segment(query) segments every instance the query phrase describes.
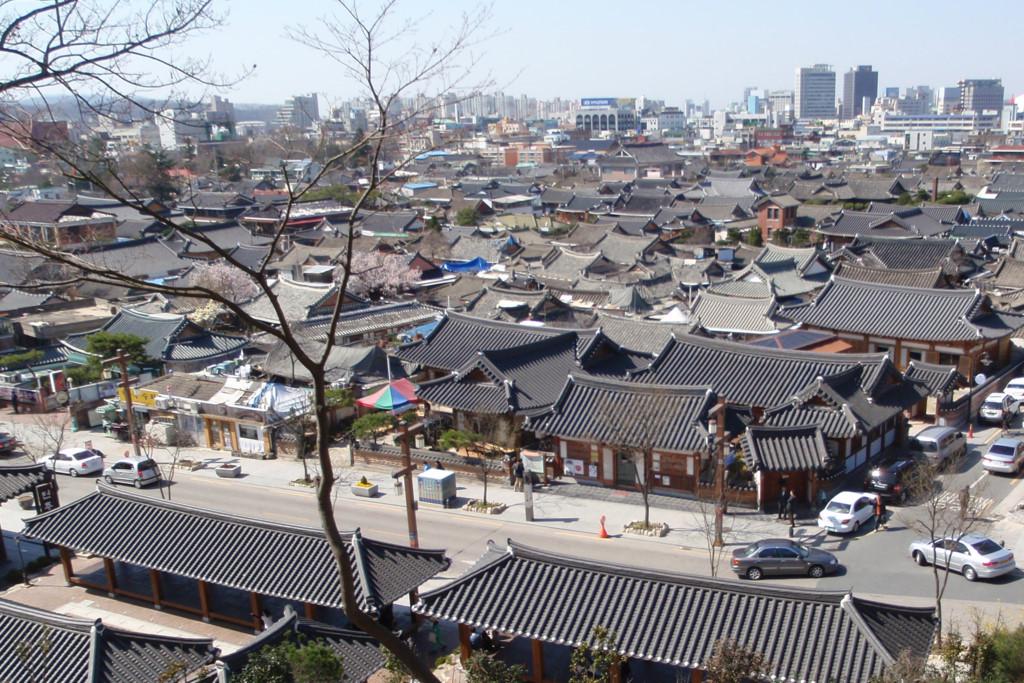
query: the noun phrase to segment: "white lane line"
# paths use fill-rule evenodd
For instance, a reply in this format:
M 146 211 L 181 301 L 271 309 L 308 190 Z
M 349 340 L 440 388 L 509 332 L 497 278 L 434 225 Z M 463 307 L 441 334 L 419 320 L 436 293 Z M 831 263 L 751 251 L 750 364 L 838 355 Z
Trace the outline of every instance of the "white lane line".
M 988 476 L 989 472 L 985 471 L 971 484 L 970 484 L 969 488 L 973 488 L 972 489 L 980 483 Z

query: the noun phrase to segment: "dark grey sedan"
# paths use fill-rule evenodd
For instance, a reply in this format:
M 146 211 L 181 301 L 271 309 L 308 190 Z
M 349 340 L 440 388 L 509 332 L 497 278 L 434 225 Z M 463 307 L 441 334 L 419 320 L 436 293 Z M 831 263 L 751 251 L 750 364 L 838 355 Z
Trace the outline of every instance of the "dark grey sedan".
M 766 539 L 734 551 L 731 562 L 731 568 L 737 575 L 753 580 L 758 580 L 765 576 L 798 575 L 820 578 L 825 575 L 835 573 L 840 566 L 836 557 L 827 551 L 811 548 L 787 539 Z

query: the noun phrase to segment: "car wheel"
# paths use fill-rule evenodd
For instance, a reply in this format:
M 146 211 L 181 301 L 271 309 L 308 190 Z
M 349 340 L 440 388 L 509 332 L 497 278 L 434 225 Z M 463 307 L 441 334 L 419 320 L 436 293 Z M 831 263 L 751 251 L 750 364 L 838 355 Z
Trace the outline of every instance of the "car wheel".
M 916 563 L 920 566 L 927 566 L 928 563 L 924 554 L 918 550 L 913 551 L 913 558 Z
M 113 485 L 113 480 L 111 476 L 107 475 L 103 477 L 103 478 L 106 484 L 111 485 Z
M 812 578 L 818 579 L 824 576 L 825 572 L 823 567 L 819 565 L 812 565 L 808 571 L 809 576 Z
M 967 581 L 974 582 L 977 578 L 977 573 L 974 568 L 968 565 L 964 567 L 963 572 L 963 576 Z
M 137 479 L 133 482 L 134 487 L 138 489 L 142 489 L 142 481 Z
M 79 475 L 78 471 L 74 468 L 70 468 L 69 471 L 70 476 L 74 477 L 78 477 Z
M 751 580 L 756 581 L 762 579 L 763 573 L 761 569 L 757 567 L 750 567 L 746 573 L 747 578 Z

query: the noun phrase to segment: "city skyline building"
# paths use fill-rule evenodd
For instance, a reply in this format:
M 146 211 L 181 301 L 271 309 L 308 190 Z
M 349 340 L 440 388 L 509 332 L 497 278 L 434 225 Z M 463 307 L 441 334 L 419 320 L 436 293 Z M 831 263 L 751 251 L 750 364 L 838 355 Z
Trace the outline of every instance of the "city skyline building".
M 810 67 L 797 67 L 796 72 L 794 95 L 794 104 L 796 119 L 831 119 L 836 117 L 836 84 L 835 73 L 830 65 L 824 64 L 816 64 Z
M 844 76 L 844 84 L 842 104 L 842 119 L 851 119 L 869 112 L 878 94 L 878 72 L 873 70 L 871 65 L 859 65 L 855 69 L 851 68 Z

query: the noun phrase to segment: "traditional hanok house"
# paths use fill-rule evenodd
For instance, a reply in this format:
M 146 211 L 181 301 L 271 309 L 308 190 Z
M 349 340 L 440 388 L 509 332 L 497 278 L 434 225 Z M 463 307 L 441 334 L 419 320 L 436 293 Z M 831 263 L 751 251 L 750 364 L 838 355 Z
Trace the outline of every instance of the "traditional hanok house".
M 876 238 L 915 239 L 940 236 L 950 232 L 953 224 L 944 222 L 918 207 L 906 208 L 895 205 L 888 206 L 876 205 L 872 210 L 866 211 L 842 210 L 822 220 L 814 230 L 830 245 L 839 246 L 849 243 L 858 237 Z
M 562 300 L 561 296 L 549 290 L 533 291 L 512 290 L 495 286 L 485 287 L 466 302 L 465 310 L 472 315 L 484 318 L 518 323 L 526 321 L 559 327 L 580 327 L 592 317 L 589 309 L 575 306 Z
M 324 200 L 311 202 L 299 202 L 289 206 L 278 204 L 265 204 L 248 208 L 238 218 L 239 223 L 249 230 L 251 234 L 272 236 L 282 232 L 286 234 L 316 228 L 326 228 L 330 230 L 346 222 L 352 214 L 352 207 L 333 200 Z
M 205 330 L 182 315 L 166 314 L 148 314 L 129 309 L 123 309 L 100 329 L 71 336 L 62 341 L 71 362 L 84 363 L 90 355 L 88 348 L 88 337 L 99 332 L 130 334 L 145 339 L 144 352 L 162 370 L 182 372 L 196 372 L 210 365 L 238 357 L 248 343 L 244 338 L 225 335 Z
M 845 279 L 873 283 L 907 287 L 926 288 L 949 288 L 951 279 L 943 271 L 942 267 L 919 269 L 895 269 L 883 267 L 872 267 L 860 265 L 846 261 L 840 261 L 836 266 L 832 274 Z
M 914 659 L 928 657 L 938 624 L 932 607 L 916 608 L 864 599 L 851 593 L 777 586 L 654 571 L 630 565 L 599 562 L 530 548 L 510 540 L 505 548 L 489 542 L 482 559 L 458 578 L 423 595 L 412 611 L 421 616 L 457 623 L 462 661 L 471 656 L 470 636 L 474 629 L 486 629 L 529 641 L 529 681 L 568 680 L 565 649 L 592 643 L 592 628 L 600 624 L 613 636 L 609 647 L 622 656 L 634 680 L 703 682 L 710 658 L 723 640 L 730 639 L 765 657 L 768 680 L 816 683 L 861 683 L 885 675 L 907 651 Z M 561 657 L 545 657 L 545 644 L 559 648 Z M 625 680 L 623 670 L 611 670 L 609 681 Z
M 745 460 L 754 472 L 758 490 L 758 508 L 765 511 L 777 511 L 777 507 L 772 508 L 783 490 L 799 490 L 801 499 L 812 501 L 824 482 L 834 478 L 837 468 L 824 439 L 820 426 L 815 424 L 800 426 L 748 426 L 743 436 L 742 449 Z
M 439 320 L 443 310 L 413 301 L 386 303 L 341 313 L 338 317 L 335 327 L 335 340 L 338 345 L 346 346 L 354 344 L 370 344 L 391 339 L 406 331 Z M 311 318 L 295 328 L 301 336 L 321 341 L 325 339 L 331 322 L 331 316 Z
M 830 275 L 829 266 L 823 254 L 816 248 L 791 248 L 768 245 L 753 259 L 749 266 L 735 273 L 731 279 L 711 286 L 709 290 L 721 295 L 754 298 L 773 296 L 784 303 L 801 301 L 828 282 Z
M 578 372 L 571 372 L 557 397 L 547 410 L 530 417 L 528 427 L 539 439 L 550 439 L 553 451 L 561 458 L 565 472 L 577 479 L 609 486 L 634 487 L 637 481 L 637 467 L 645 451 L 651 451 L 651 471 L 653 488 L 690 493 L 696 493 L 702 464 L 708 457 L 708 434 L 704 425 L 715 399 L 709 387 L 643 384 Z
M 918 386 L 918 391 L 924 397 L 914 406 L 907 409 L 908 417 L 930 419 L 941 426 L 957 418 L 945 413 L 943 409 L 946 405 L 956 399 L 956 391 L 968 387 L 968 380 L 953 366 L 938 365 L 921 361 L 911 361 L 904 373 L 905 380 Z
M 698 294 L 690 309 L 689 320 L 695 327 L 711 335 L 741 340 L 775 333 L 789 325 L 784 322 L 775 320 L 774 314 L 778 306 L 774 297 L 770 295 L 766 297 L 740 297 L 733 295 L 722 295 L 709 290 Z
M 555 220 L 565 223 L 591 222 L 598 217 L 610 213 L 617 197 L 608 195 L 575 193 L 570 200 L 558 205 L 554 212 Z
M 60 248 L 114 241 L 116 237 L 117 217 L 112 214 L 75 201 L 40 200 L 22 202 L 7 209 L 0 207 L 0 219 L 5 230 Z
M 265 609 L 275 618 L 289 605 L 311 620 L 324 610 L 325 621 L 333 621 L 344 606 L 337 565 L 322 529 L 275 523 L 244 514 L 213 511 L 111 487 L 99 482 L 97 490 L 77 500 L 25 521 L 27 536 L 58 547 L 66 583 L 163 607 L 260 631 L 260 615 Z M 393 604 L 451 565 L 443 550 L 415 549 L 365 538 L 358 529 L 341 536 L 355 579 L 355 598 L 363 611 L 385 623 L 390 623 Z
M 629 181 L 641 178 L 666 178 L 682 176 L 685 171 L 685 160 L 667 145 L 659 143 L 622 144 L 610 154 L 599 159 L 598 166 L 603 181 Z
M 595 241 L 589 244 L 578 247 L 578 251 L 599 252 L 614 263 L 629 266 L 652 257 L 656 254 L 668 256 L 675 255 L 675 250 L 666 242 L 655 236 L 645 235 L 632 236 L 610 231 L 602 235 Z
M 417 396 L 429 406 L 429 412 L 450 414 L 454 428 L 483 433 L 492 443 L 508 448 L 520 448 L 522 425 L 528 416 L 545 409 L 553 403 L 569 372 L 577 366 L 577 347 L 580 338 L 574 331 L 499 350 L 480 351 L 460 368 L 447 376 L 419 384 Z
M 809 456 L 788 469 L 776 463 L 756 477 L 761 507 L 768 506 L 777 498 L 782 484 L 794 491 L 801 500 L 814 501 L 820 490 L 829 486 L 826 482 L 877 460 L 885 449 L 901 442 L 906 433 L 906 416 L 904 412 L 925 398 L 926 392 L 920 384 L 908 381 L 890 364 L 886 364 L 875 374 L 858 367 L 825 377 L 816 378 L 786 402 L 764 412 L 763 425 L 798 430 L 811 426 L 819 428 L 827 453 L 816 452 L 817 463 L 813 465 Z
M 858 236 L 849 244 L 834 252 L 830 258 L 835 262 L 880 269 L 919 271 L 933 269 L 940 269 L 947 286 L 957 286 L 963 280 L 973 275 L 979 271 L 982 260 L 976 253 L 976 249 L 967 250 L 961 241 L 950 239 L 892 239 L 867 236 Z
M 542 259 L 538 273 L 544 277 L 568 280 L 575 280 L 580 277 L 587 276 L 604 276 L 614 274 L 620 271 L 622 267 L 600 252 L 588 253 L 580 253 L 559 246 Z
M 163 680 L 171 670 L 184 680 L 207 670 L 219 653 L 211 638 L 189 638 L 167 635 L 156 635 L 132 631 L 105 624 L 101 618 L 83 619 L 41 609 L 0 598 L 0 678 L 7 683 L 34 683 L 38 681 L 73 681 L 77 683 L 127 683 Z
M 230 452 L 251 457 L 270 457 L 276 452 L 274 430 L 296 411 L 303 412 L 309 409 L 309 399 L 306 390 L 288 388 L 284 385 L 230 376 L 210 376 L 172 373 L 131 388 L 133 408 L 139 418 L 149 423 L 167 425 L 176 442 Z M 125 403 L 124 388 L 118 390 L 120 402 Z
M 269 285 L 289 323 L 301 322 L 333 314 L 340 288 L 332 283 L 313 283 L 297 282 L 284 277 L 280 277 Z M 262 292 L 241 305 L 241 309 L 256 319 L 276 326 L 281 324 L 278 314 L 266 294 Z M 365 306 L 366 301 L 346 291 L 341 310 L 348 311 Z
M 187 218 L 195 222 L 217 222 L 235 219 L 256 203 L 252 197 L 233 192 L 200 191 L 179 202 L 179 207 Z
M 802 324 L 806 328 L 830 332 L 847 341 L 859 352 L 890 353 L 897 368 L 905 369 L 914 360 L 954 366 L 968 378 L 981 373 L 988 374 L 1001 368 L 1010 360 L 1010 338 L 1024 323 L 1024 316 L 995 310 L 987 296 L 976 289 L 947 290 L 904 287 L 833 278 L 811 302 L 782 308 L 779 312 L 780 317 Z

